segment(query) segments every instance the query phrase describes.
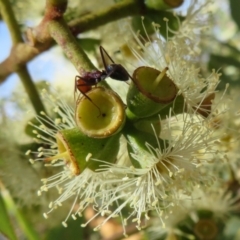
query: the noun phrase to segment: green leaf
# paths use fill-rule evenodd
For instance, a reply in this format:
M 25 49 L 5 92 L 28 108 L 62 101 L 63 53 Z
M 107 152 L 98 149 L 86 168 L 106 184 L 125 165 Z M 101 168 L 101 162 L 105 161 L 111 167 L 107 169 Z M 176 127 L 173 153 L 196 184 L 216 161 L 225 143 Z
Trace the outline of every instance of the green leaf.
M 225 239 L 235 239 L 239 239 L 240 235 L 239 227 L 240 225 L 240 218 L 233 216 L 235 217 L 231 217 L 227 222 L 225 226 L 224 233 Z M 238 235 L 238 238 L 237 237 Z
M 37 232 L 35 230 L 30 221 L 26 218 L 25 213 L 24 211 L 17 206 L 16 205 L 14 201 L 8 191 L 4 189 L 4 199 L 6 206 L 7 209 L 12 212 L 12 213 L 16 219 L 16 223 L 18 224 L 22 231 L 25 235 L 27 240 L 38 240 L 40 239 Z M 0 208 L 0 216 L 5 215 L 1 213 L 5 211 L 3 211 L 2 212 Z M 3 225 L 0 221 L 0 226 L 2 227 Z M 9 238 L 12 239 L 17 239 L 15 238 Z M 4 222 L 5 224 L 5 219 Z M 5 230 L 5 227 L 4 228 Z
M 37 129 L 36 128 L 36 127 L 33 126 L 28 123 L 25 125 L 25 127 L 24 132 L 29 136 L 35 138 L 36 136 L 36 134 L 32 132 Z M 33 118 L 28 121 L 32 123 L 30 124 L 34 124 L 35 126 L 39 126 L 40 124 L 38 120 L 34 117 L 35 118 Z
M 2 192 L 0 192 L 0 232 L 9 239 L 12 240 L 17 240 L 17 238 L 13 229 L 10 219 L 8 215 L 7 210 L 2 197 Z
M 95 52 L 97 47 L 100 45 L 101 41 L 99 39 L 91 38 L 80 38 L 76 40 L 78 41 L 78 42 L 85 51 L 90 52 Z
M 232 56 L 224 56 L 213 54 L 211 54 L 208 66 L 209 71 L 211 71 L 213 69 L 220 69 L 222 74 L 220 78 L 221 80 L 220 84 L 218 86 L 218 90 L 224 89 L 226 84 L 226 83 L 230 83 L 233 86 L 239 86 L 240 82 L 240 77 L 238 73 L 231 75 L 225 73 L 224 68 L 227 67 L 231 66 L 236 68 L 236 70 L 238 70 L 240 65 L 240 63 L 237 59 Z
M 219 65 L 218 68 L 221 67 L 228 65 L 228 66 L 230 65 L 235 66 L 239 68 L 240 64 L 240 62 L 235 58 L 231 56 L 225 56 L 213 54 L 211 54 L 210 59 L 210 61 L 218 62 Z
M 235 21 L 239 29 L 240 29 L 240 16 L 239 12 L 240 6 L 240 1 L 238 0 L 230 0 L 230 7 L 233 20 Z

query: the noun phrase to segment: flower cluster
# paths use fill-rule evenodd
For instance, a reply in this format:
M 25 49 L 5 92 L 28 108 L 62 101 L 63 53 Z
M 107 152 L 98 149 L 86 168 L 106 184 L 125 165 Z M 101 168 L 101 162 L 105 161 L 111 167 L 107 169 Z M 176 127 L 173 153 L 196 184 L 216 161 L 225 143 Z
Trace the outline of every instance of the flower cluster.
M 60 196 L 49 204 L 50 210 L 43 215 L 47 217 L 55 209 L 62 206 L 66 200 L 72 199 L 72 206 L 62 225 L 67 226 L 67 221 L 70 216 L 74 219 L 90 206 L 95 210 L 95 214 L 84 226 L 99 215 L 104 216 L 104 220 L 94 229 L 98 230 L 108 219 L 120 216 L 124 230 L 129 221 L 134 222 L 139 230 L 148 223 L 151 215 L 157 216 L 164 228 L 166 218 L 173 212 L 180 208 L 183 202 L 195 198 L 193 193 L 195 188 L 205 189 L 212 185 L 215 180 L 214 174 L 206 171 L 206 167 L 217 159 L 217 155 L 220 151 L 216 146 L 220 135 L 215 135 L 215 128 L 209 127 L 218 106 L 213 105 L 214 98 L 220 75 L 214 71 L 206 78 L 200 75 L 200 70 L 196 64 L 199 54 L 198 43 L 200 39 L 200 33 L 204 28 L 206 19 L 201 17 L 207 6 L 201 6 L 200 10 L 190 7 L 185 20 L 179 24 L 179 31 L 172 31 L 168 26 L 168 22 L 166 18 L 167 32 L 174 33 L 173 37 L 163 38 L 158 25 L 153 24 L 155 31 L 154 35 L 144 38 L 133 32 L 133 41 L 127 41 L 136 61 L 132 64 L 136 66 L 131 76 L 131 82 L 126 96 L 122 99 L 114 92 L 101 87 L 95 88 L 77 100 L 77 107 L 73 109 L 60 100 L 45 93 L 44 96 L 54 108 L 56 118 L 51 118 L 43 113 L 38 118 L 39 124 L 35 125 L 37 140 L 43 146 L 36 152 L 30 152 L 34 157 L 30 162 L 43 161 L 47 167 L 54 167 L 60 171 L 56 174 L 42 180 L 43 185 L 39 191 L 39 196 L 53 187 L 57 189 Z

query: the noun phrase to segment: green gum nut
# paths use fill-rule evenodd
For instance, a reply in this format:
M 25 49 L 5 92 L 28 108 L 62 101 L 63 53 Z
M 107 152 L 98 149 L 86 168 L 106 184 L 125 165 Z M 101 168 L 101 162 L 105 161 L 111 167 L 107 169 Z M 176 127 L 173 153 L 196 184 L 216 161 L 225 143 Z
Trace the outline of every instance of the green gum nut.
M 105 138 L 117 133 L 121 130 L 125 122 L 125 106 L 120 97 L 112 90 L 101 87 L 93 88 L 93 89 L 81 97 L 77 103 L 75 116 L 77 125 L 81 131 L 85 134 L 90 137 L 97 138 Z
M 126 138 L 128 142 L 127 146 L 130 159 L 134 167 L 139 168 L 144 168 L 149 166 L 149 158 L 156 157 L 158 157 L 152 152 L 154 151 L 150 152 L 149 148 L 146 146 L 151 146 L 151 149 L 161 148 L 162 150 L 164 147 L 164 143 L 162 139 L 160 139 L 152 130 L 152 133 L 148 133 L 140 131 L 134 128 L 129 126 L 129 128 L 124 130 L 124 135 Z M 139 158 L 139 160 L 138 161 L 131 155 L 133 154 Z
M 62 130 L 57 133 L 56 138 L 58 149 L 58 154 L 52 157 L 46 158 L 45 161 L 49 162 L 53 162 L 59 159 L 63 159 L 68 167 L 71 171 L 73 175 L 78 175 L 87 167 L 94 171 L 103 163 L 97 161 L 89 160 L 91 158 L 102 160 L 107 162 L 114 163 L 119 149 L 119 142 L 120 134 L 117 134 L 111 137 L 107 138 L 99 139 L 88 137 L 77 128 Z
M 166 67 L 161 73 L 159 70 L 149 67 L 144 66 L 136 69 L 133 74 L 133 81 L 130 86 L 127 96 L 127 104 L 128 108 L 127 110 L 127 114 L 130 119 L 139 118 L 143 118 L 151 116 L 157 113 L 166 106 L 174 100 L 177 94 L 177 89 L 175 85 L 171 79 L 166 75 L 168 68 Z
M 159 117 L 159 116 L 155 118 L 143 119 L 140 119 L 140 120 L 134 123 L 134 127 L 140 131 L 148 133 L 153 134 L 153 130 L 154 132 L 155 130 L 156 134 L 160 134 L 161 127 L 161 123 Z
M 161 116 L 161 120 L 165 119 L 167 115 L 168 117 L 169 115 L 170 109 L 175 115 L 180 114 L 185 112 L 188 113 L 189 111 L 189 106 L 186 105 L 185 100 L 183 95 L 178 95 L 172 103 L 168 105 L 164 108 L 160 110 L 161 111 L 157 114 L 149 118 L 152 120 L 152 121 L 160 116 Z M 197 106 L 192 106 L 191 108 L 197 113 L 201 115 L 202 117 L 207 118 L 211 113 L 212 107 L 212 103 L 215 97 L 215 93 L 212 93 L 207 96 L 200 102 L 195 105 Z M 190 111 L 191 112 L 192 112 L 192 110 Z
M 163 120 L 169 117 L 170 111 L 172 116 L 173 113 L 175 115 L 180 114 L 184 112 L 187 112 L 187 108 L 185 105 L 184 99 L 183 95 L 178 95 L 174 100 L 174 101 L 167 105 L 156 114 L 148 118 L 145 118 L 145 120 L 154 122 L 160 119 Z

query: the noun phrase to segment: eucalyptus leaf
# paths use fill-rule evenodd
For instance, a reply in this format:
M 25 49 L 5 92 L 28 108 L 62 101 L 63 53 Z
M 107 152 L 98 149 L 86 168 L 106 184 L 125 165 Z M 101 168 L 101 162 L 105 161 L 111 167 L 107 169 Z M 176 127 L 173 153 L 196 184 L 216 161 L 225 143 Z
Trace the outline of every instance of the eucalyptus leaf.
M 100 39 L 92 38 L 78 38 L 77 41 L 84 50 L 88 52 L 95 52 L 99 45 L 100 45 L 101 41 Z
M 9 239 L 12 240 L 17 240 L 17 238 L 16 236 L 11 222 L 7 211 L 6 206 L 4 203 L 3 197 L 2 196 L 2 192 L 0 192 L 0 232 Z
M 239 12 L 240 6 L 240 1 L 238 0 L 229 0 L 231 12 L 232 17 L 236 23 L 239 29 L 240 29 L 240 16 Z

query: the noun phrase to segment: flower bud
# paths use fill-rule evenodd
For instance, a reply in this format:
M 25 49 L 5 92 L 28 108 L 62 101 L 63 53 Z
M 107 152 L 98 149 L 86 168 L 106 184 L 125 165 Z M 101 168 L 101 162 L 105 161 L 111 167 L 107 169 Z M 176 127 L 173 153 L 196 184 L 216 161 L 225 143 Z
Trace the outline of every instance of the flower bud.
M 90 137 L 97 138 L 105 138 L 110 136 L 120 131 L 123 126 L 125 122 L 125 106 L 120 97 L 112 90 L 101 87 L 97 87 L 86 93 L 86 96 L 82 96 L 77 103 L 75 116 L 77 125 L 81 131 L 85 134 Z
M 204 218 L 206 219 L 199 219 L 199 220 L 194 227 L 194 232 L 196 236 L 200 239 L 217 239 L 217 238 L 219 231 L 217 224 L 213 219 L 209 218 Z
M 135 123 L 134 124 L 135 128 L 139 130 L 140 131 L 148 133 L 153 134 L 154 132 L 155 131 L 157 135 L 160 134 L 161 127 L 161 123 L 159 117 L 159 116 L 157 117 L 152 119 L 152 118 L 141 119 Z

